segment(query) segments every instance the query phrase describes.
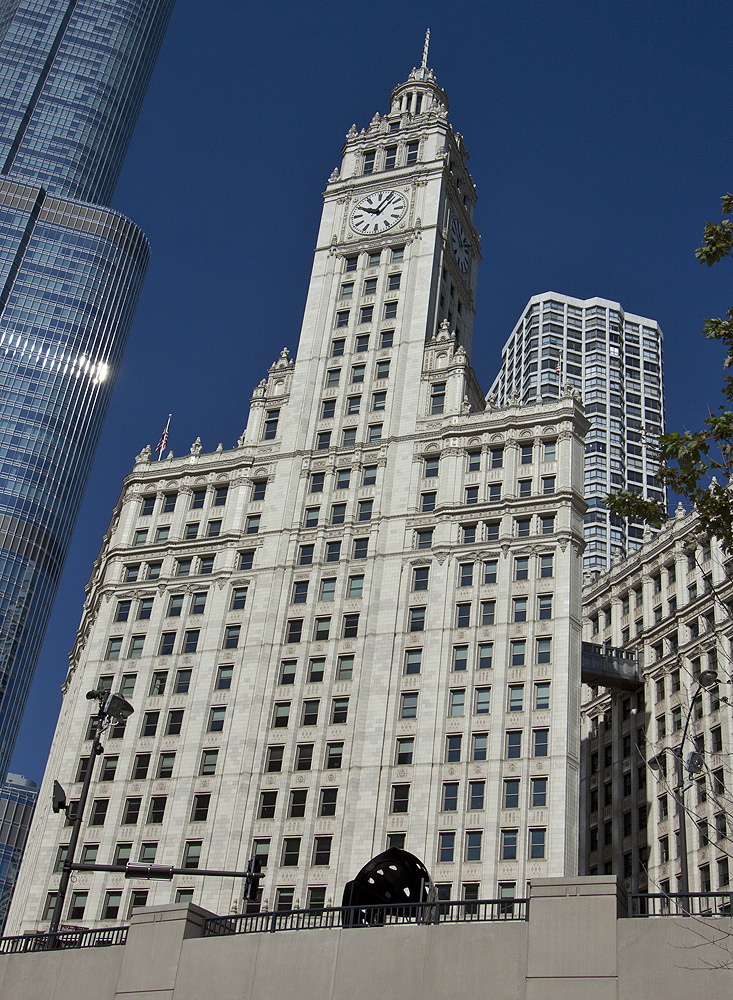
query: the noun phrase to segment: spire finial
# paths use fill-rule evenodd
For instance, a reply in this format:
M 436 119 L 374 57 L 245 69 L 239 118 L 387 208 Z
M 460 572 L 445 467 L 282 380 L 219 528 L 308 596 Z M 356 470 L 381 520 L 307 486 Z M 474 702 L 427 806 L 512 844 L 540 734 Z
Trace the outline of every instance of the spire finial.
M 423 51 L 421 69 L 425 70 L 427 66 L 428 53 L 430 37 L 430 31 L 429 27 L 426 31 L 426 33 Z

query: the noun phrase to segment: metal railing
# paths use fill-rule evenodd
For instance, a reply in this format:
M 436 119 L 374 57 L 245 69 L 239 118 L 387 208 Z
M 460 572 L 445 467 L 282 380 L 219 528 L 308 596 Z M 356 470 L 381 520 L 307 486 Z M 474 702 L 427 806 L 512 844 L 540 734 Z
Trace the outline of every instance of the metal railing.
M 126 944 L 128 926 L 90 930 L 68 931 L 57 932 L 53 934 L 45 933 L 30 934 L 0 938 L 0 954 L 13 954 L 94 947 L 104 947 Z
M 476 900 L 442 901 L 404 905 L 396 904 L 355 907 L 331 907 L 263 912 L 206 918 L 202 923 L 202 937 L 210 936 L 315 929 L 370 927 L 400 924 L 428 924 L 503 921 L 524 921 L 528 919 L 529 899 L 502 899 L 498 900 Z
M 713 917 L 733 915 L 733 892 L 701 892 L 703 893 L 651 894 L 631 894 L 629 916 L 634 917 L 695 916 Z

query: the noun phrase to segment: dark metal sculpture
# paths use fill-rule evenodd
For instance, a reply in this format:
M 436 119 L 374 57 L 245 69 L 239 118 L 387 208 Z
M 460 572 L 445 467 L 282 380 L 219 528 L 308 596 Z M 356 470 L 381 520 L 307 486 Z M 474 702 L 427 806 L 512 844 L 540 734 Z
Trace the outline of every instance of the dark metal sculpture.
M 342 906 L 354 908 L 343 915 L 344 926 L 353 926 L 361 924 L 382 924 L 386 921 L 412 919 L 422 920 L 423 913 L 429 919 L 429 908 L 409 904 L 432 902 L 435 897 L 434 887 L 429 873 L 422 861 L 409 852 L 396 848 L 391 848 L 370 860 L 344 888 Z

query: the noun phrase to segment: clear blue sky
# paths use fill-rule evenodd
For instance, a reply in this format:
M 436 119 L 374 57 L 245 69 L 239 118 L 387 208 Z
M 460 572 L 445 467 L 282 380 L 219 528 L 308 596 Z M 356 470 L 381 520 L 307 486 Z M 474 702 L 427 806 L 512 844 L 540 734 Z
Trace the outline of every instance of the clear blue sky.
M 180 456 L 199 435 L 206 451 L 233 447 L 244 426 L 250 394 L 284 345 L 295 353 L 325 185 L 352 121 L 360 128 L 388 108 L 389 92 L 420 60 L 425 27 L 432 31 L 429 63 L 450 98 L 450 121 L 465 137 L 480 198 L 475 215 L 483 244 L 473 362 L 485 392 L 498 368 L 501 347 L 530 295 L 551 289 L 578 297 L 603 296 L 659 321 L 664 332 L 667 426 L 697 425 L 719 401 L 721 351 L 699 335 L 704 317 L 722 315 L 733 300 L 731 263 L 703 270 L 693 257 L 705 219 L 719 219 L 719 197 L 731 187 L 730 3 L 682 0 L 502 0 L 458 3 L 373 0 L 367 4 L 273 0 L 268 5 L 220 0 L 178 0 L 113 204 L 140 224 L 152 243 L 152 260 L 73 541 L 11 770 L 40 781 L 60 704 L 60 691 L 81 613 L 83 590 L 123 481 L 143 445 L 155 446 L 169 411 L 173 413 L 169 446 Z

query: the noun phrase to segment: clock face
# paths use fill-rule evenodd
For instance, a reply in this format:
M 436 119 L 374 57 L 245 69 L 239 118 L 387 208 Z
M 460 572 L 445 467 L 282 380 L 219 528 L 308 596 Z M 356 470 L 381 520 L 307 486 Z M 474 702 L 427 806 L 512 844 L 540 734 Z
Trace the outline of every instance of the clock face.
M 471 252 L 470 245 L 463 229 L 457 217 L 454 216 L 451 223 L 450 230 L 450 244 L 460 269 L 464 274 L 468 272 L 470 266 L 471 256 Z
M 352 211 L 350 218 L 350 225 L 353 231 L 362 235 L 371 235 L 385 232 L 399 223 L 407 212 L 407 200 L 400 192 L 393 190 L 385 190 L 370 194 L 361 199 Z

